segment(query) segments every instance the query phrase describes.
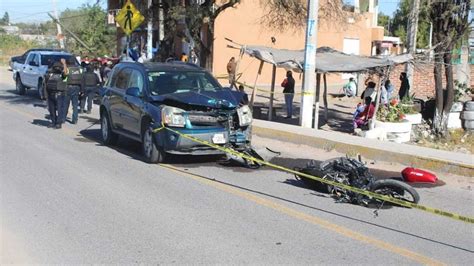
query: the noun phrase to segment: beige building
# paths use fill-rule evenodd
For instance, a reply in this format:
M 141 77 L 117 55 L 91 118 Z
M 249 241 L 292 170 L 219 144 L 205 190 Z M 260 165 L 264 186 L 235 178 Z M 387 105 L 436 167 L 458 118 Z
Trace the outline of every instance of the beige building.
M 261 19 L 264 15 L 263 1 L 249 0 L 243 0 L 236 8 L 229 8 L 219 15 L 215 24 L 215 34 L 213 71 L 215 75 L 226 74 L 226 65 L 231 56 L 238 58 L 239 50 L 228 48 L 229 42 L 224 39 L 227 38 L 242 44 L 267 46 L 295 50 L 305 49 L 305 28 L 283 32 L 279 32 L 274 29 L 262 25 Z M 370 56 L 376 54 L 376 44 L 383 41 L 384 28 L 377 26 L 377 17 L 378 11 L 377 0 L 354 0 L 355 4 L 347 14 L 346 18 L 342 18 L 338 21 L 320 21 L 318 31 L 318 47 L 327 46 L 346 53 Z M 244 55 L 238 71 L 243 73 L 241 81 L 250 85 L 254 84 L 259 65 L 257 60 Z M 262 74 L 257 83 L 260 87 L 268 87 L 271 81 L 272 66 L 265 64 L 263 68 Z M 329 82 L 333 84 L 340 84 L 345 82 L 341 77 L 348 78 L 348 75 L 331 75 Z M 285 70 L 277 69 L 277 86 L 285 75 Z M 301 83 L 302 79 L 301 75 L 295 75 L 296 83 Z M 319 0 L 321 5 L 330 0 Z M 277 42 L 272 43 L 272 36 Z

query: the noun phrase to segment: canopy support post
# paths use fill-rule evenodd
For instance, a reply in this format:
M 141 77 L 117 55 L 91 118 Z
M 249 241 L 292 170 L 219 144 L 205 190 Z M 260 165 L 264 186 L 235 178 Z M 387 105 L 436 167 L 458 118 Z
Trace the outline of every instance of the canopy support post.
M 328 121 L 328 109 L 327 92 L 327 84 L 326 73 L 324 73 L 323 77 L 324 83 L 324 87 L 323 98 L 325 110 L 324 116 L 325 122 L 326 124 Z
M 259 69 L 256 77 L 255 80 L 253 88 L 252 95 L 250 103 L 250 107 L 253 109 L 254 102 L 256 94 L 256 87 L 258 79 L 261 74 L 263 68 L 264 62 L 265 61 L 260 61 Z
M 391 66 L 387 66 L 389 67 L 384 68 L 382 72 L 383 73 L 379 73 L 379 80 L 380 82 L 378 87 L 376 90 L 377 94 L 376 95 L 376 102 L 374 110 L 373 116 L 370 120 L 369 125 L 369 130 L 371 130 L 375 128 L 376 116 L 378 109 L 380 105 L 381 91 L 382 86 L 384 86 L 385 82 L 388 78 L 390 74 L 391 68 Z
M 271 121 L 272 121 L 273 115 L 273 110 L 274 94 L 275 88 L 276 70 L 276 65 L 273 65 L 272 69 L 272 73 L 271 90 L 270 99 L 268 113 L 268 120 Z
M 313 128 L 316 129 L 320 128 L 319 127 L 319 108 L 320 102 L 319 104 L 320 94 L 321 75 L 320 73 L 317 73 L 316 80 L 316 91 L 315 100 L 314 119 L 314 124 Z

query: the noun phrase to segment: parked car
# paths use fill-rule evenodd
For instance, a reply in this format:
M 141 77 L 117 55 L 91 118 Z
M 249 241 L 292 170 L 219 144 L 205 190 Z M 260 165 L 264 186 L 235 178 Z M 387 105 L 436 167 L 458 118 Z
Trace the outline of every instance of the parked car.
M 115 66 L 104 88 L 100 109 L 101 128 L 103 141 L 106 145 L 116 144 L 119 135 L 141 142 L 145 159 L 149 163 L 163 162 L 168 154 L 189 154 L 193 155 L 216 154 L 223 154 L 223 152 L 188 139 L 166 129 L 154 133 L 155 128 L 160 128 L 162 124 L 177 131 L 217 145 L 233 148 L 240 151 L 249 149 L 252 114 L 248 106 L 244 104 L 245 93 L 223 88 L 213 76 L 205 70 L 195 65 L 181 62 L 163 63 L 136 63 L 124 62 Z
M 13 69 L 13 78 L 16 83 L 16 89 L 19 95 L 25 94 L 27 89 L 34 88 L 38 90 L 40 98 L 44 99 L 45 95 L 44 88 L 46 71 L 56 62 L 59 62 L 61 58 L 64 58 L 69 66 L 80 66 L 76 59 L 72 54 L 62 51 L 33 51 L 29 52 L 24 64 L 18 65 Z

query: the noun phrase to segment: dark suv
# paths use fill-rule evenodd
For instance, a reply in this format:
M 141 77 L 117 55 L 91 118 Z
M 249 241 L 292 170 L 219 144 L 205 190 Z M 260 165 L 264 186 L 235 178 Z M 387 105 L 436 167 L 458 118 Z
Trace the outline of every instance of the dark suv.
M 223 152 L 202 144 L 192 141 L 166 129 L 155 132 L 154 129 L 160 128 L 162 124 L 177 131 L 211 143 L 243 151 L 250 147 L 250 128 L 252 120 L 252 113 L 246 104 L 246 94 L 237 91 L 233 91 L 228 88 L 223 88 L 211 74 L 196 65 L 178 62 L 169 63 L 121 63 L 115 66 L 104 88 L 100 111 L 102 136 L 105 144 L 114 144 L 117 140 L 118 134 L 123 136 L 142 142 L 144 155 L 149 163 L 163 162 L 167 153 L 200 155 L 211 154 L 222 154 Z

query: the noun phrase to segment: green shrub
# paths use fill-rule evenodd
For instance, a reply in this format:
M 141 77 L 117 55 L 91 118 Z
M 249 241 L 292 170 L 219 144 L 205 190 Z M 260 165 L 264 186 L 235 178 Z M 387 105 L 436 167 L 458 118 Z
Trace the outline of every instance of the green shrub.
M 0 65 L 7 65 L 11 57 L 14 56 L 23 54 L 25 51 L 31 48 L 38 47 L 38 43 L 34 41 L 28 41 L 22 40 L 19 36 L 15 35 L 4 34 L 0 34 Z

